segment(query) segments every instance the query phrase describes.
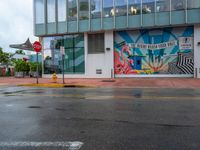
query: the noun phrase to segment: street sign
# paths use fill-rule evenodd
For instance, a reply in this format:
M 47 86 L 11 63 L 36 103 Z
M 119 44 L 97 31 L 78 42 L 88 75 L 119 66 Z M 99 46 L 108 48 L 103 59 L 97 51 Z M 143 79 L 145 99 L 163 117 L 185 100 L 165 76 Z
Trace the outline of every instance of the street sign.
M 65 50 L 64 46 L 60 46 L 60 51 L 62 55 L 65 55 Z
M 42 49 L 42 45 L 39 43 L 41 42 L 35 41 L 33 45 L 33 47 L 34 51 L 38 53 L 41 52 Z

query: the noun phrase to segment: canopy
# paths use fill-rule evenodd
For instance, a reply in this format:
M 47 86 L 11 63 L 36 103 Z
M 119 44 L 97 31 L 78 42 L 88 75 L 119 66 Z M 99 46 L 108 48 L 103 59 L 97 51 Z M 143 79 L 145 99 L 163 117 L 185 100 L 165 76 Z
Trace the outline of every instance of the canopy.
M 22 44 L 15 44 L 9 45 L 11 49 L 12 48 L 24 50 L 34 51 L 33 48 L 33 46 L 29 39 L 29 37 L 26 42 Z

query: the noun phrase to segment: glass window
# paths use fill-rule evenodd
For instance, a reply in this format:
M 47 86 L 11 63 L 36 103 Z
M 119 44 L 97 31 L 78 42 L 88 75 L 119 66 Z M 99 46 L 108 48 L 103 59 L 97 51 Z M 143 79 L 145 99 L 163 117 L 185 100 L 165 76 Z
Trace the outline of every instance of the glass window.
M 103 3 L 103 17 L 110 17 L 114 16 L 115 12 L 113 6 L 113 0 L 104 0 Z
M 129 15 L 137 15 L 141 13 L 141 0 L 129 0 Z
M 142 10 L 143 14 L 145 14 L 155 12 L 155 1 L 153 0 L 142 0 L 142 7 L 143 5 Z
M 186 5 L 185 4 L 185 0 L 172 0 L 171 3 L 172 7 L 172 11 L 179 10 L 184 10 Z
M 91 18 L 94 18 L 92 19 L 97 18 L 101 18 L 102 8 L 102 0 L 91 0 Z
M 61 44 L 62 38 L 63 37 L 46 37 L 43 39 L 44 45 L 44 74 L 51 74 L 55 72 L 58 74 L 61 74 L 62 72 L 62 58 L 60 52 L 60 47 L 62 43 Z
M 187 3 L 188 9 L 199 8 L 200 8 L 200 0 L 188 0 Z
M 50 23 L 55 22 L 56 18 L 55 17 L 55 9 L 56 9 L 55 5 L 56 7 L 55 0 L 47 0 L 47 11 L 48 21 L 47 19 L 48 23 Z
M 96 34 L 88 34 L 88 46 L 89 44 L 88 50 L 88 54 L 104 53 L 104 33 L 100 33 Z
M 156 0 L 156 11 L 159 12 L 165 12 L 170 11 L 170 1 L 168 0 Z
M 35 17 L 36 20 L 36 24 L 40 24 L 44 23 L 44 0 L 35 0 L 35 15 L 36 19 Z
M 85 20 L 89 18 L 89 4 L 88 0 L 79 0 L 79 19 L 81 20 Z
M 58 0 L 58 9 L 57 7 L 58 11 L 58 20 L 59 22 L 64 21 L 66 21 L 66 0 Z
M 119 16 L 123 16 L 127 15 L 127 0 L 115 0 L 116 13 L 115 11 L 116 14 L 114 15 Z
M 68 20 L 71 21 L 77 20 L 77 1 L 75 0 L 68 0 Z

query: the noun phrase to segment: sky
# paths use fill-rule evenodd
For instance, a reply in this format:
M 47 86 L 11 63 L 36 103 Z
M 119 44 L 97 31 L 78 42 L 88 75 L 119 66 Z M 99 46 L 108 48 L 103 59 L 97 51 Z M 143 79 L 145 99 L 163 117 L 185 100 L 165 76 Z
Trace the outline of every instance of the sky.
M 35 37 L 34 38 L 33 27 L 33 0 L 1 0 L 0 5 L 0 47 L 2 47 L 5 52 L 15 52 L 15 49 L 8 48 L 10 44 L 19 44 L 24 43 L 27 39 L 29 37 L 32 43 L 39 38 Z

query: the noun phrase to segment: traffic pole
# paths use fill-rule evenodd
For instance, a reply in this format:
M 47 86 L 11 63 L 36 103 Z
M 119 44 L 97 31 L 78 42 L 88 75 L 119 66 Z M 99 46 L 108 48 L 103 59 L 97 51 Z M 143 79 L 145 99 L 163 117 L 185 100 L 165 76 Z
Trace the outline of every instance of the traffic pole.
M 37 53 L 37 76 L 36 74 L 37 78 L 37 84 L 39 84 L 39 78 L 38 80 L 39 73 L 39 69 L 38 62 L 39 64 L 38 57 L 38 51 Z
M 64 77 L 64 53 L 62 56 L 62 68 L 63 72 L 62 70 L 63 78 L 63 84 L 65 84 Z

